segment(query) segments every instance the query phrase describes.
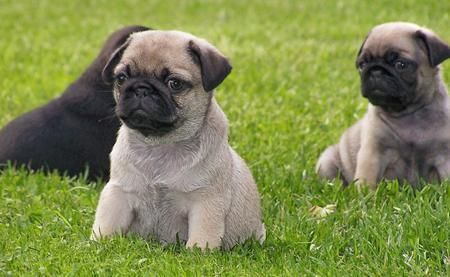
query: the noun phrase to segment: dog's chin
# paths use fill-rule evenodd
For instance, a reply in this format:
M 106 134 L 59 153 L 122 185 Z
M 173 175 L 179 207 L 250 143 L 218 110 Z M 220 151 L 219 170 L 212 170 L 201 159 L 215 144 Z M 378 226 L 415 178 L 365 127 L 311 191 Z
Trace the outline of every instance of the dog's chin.
M 153 126 L 158 124 L 148 124 L 144 125 L 140 124 L 138 125 L 136 124 L 123 121 L 125 125 L 129 128 L 137 131 L 146 137 L 150 136 L 161 137 L 171 132 L 175 128 L 171 126 L 157 127 Z
M 165 135 L 176 129 L 178 120 L 176 119 L 169 121 L 161 121 L 156 119 L 152 119 L 147 116 L 145 116 L 141 113 L 134 112 L 129 115 L 119 115 L 119 117 L 124 124 L 129 128 L 135 130 L 139 132 L 146 137 L 151 136 L 155 136 L 160 137 Z
M 396 112 L 400 112 L 404 110 L 408 107 L 408 103 L 406 99 L 404 97 L 398 96 L 393 96 L 389 94 L 379 90 L 375 89 L 368 92 L 364 92 L 363 95 L 372 105 L 380 107 L 385 110 L 388 111 Z

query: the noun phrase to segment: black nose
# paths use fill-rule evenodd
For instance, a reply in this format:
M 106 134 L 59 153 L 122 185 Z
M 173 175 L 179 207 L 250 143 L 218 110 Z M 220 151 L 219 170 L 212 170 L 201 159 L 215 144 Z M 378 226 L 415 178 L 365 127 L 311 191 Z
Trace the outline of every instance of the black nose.
M 124 98 L 128 99 L 132 98 L 137 99 L 144 101 L 145 100 L 158 101 L 161 97 L 161 93 L 157 88 L 157 87 L 152 84 L 148 82 L 136 82 L 133 84 L 128 85 L 125 89 Z
M 152 94 L 153 90 L 152 88 L 147 86 L 142 86 L 142 85 L 134 88 L 133 93 L 134 91 L 134 96 L 140 98 L 146 97 Z
M 369 74 L 370 77 L 375 78 L 379 78 L 385 76 L 391 76 L 391 73 L 387 70 L 384 68 L 380 66 L 374 66 L 374 67 L 370 69 Z
M 373 69 L 371 72 L 371 75 L 374 77 L 381 77 L 383 74 L 383 70 L 378 68 L 377 69 Z

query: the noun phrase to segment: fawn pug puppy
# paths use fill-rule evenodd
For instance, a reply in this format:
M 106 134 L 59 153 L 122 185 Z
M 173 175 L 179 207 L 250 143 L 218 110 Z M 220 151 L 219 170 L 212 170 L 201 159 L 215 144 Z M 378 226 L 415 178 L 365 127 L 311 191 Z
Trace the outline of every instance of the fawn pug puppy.
M 118 138 L 111 153 L 111 176 L 100 197 L 93 227 L 93 238 L 97 239 L 117 233 L 134 233 L 145 237 L 150 236 L 162 242 L 186 241 L 186 247 L 214 248 L 221 247 L 228 249 L 252 236 L 263 242 L 265 235 L 265 229 L 261 219 L 260 197 L 251 173 L 245 163 L 229 145 L 227 137 L 227 119 L 214 98 L 213 91 L 231 71 L 230 63 L 219 51 L 206 41 L 180 31 L 146 31 L 131 35 L 129 40 L 114 53 L 105 67 L 103 73 L 105 80 L 115 83 L 114 96 L 117 102 L 116 113 L 123 123 L 119 131 Z
M 440 181 L 450 176 L 450 105 L 446 87 L 440 75 L 439 64 L 450 57 L 450 47 L 430 30 L 423 28 L 411 23 L 395 22 L 376 26 L 368 35 L 359 52 L 356 63 L 360 73 L 362 95 L 370 101 L 366 115 L 342 135 L 339 143 L 326 149 L 319 159 L 316 168 L 320 176 L 330 179 L 340 176 L 346 184 L 355 180 L 358 185 L 364 184 L 374 188 L 381 179 L 396 179 L 406 181 L 415 186 L 421 178 L 426 181 Z

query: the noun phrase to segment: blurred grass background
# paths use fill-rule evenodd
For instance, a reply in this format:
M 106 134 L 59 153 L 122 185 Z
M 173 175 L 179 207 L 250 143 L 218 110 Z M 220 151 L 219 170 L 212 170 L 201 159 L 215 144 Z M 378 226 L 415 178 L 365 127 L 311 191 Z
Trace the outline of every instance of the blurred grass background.
M 410 21 L 434 29 L 445 41 L 450 42 L 450 1 L 355 1 L 136 1 L 64 1 L 0 0 L 0 74 L 0 127 L 15 117 L 56 97 L 80 74 L 95 57 L 107 36 L 124 25 L 138 24 L 160 29 L 177 29 L 193 33 L 210 41 L 231 59 L 234 71 L 219 88 L 216 95 L 230 122 L 230 143 L 245 158 L 256 178 L 262 197 L 268 239 L 263 247 L 251 242 L 230 252 L 205 254 L 185 251 L 181 246 L 164 247 L 138 238 L 118 238 L 102 244 L 90 242 L 88 238 L 99 192 L 103 184 L 87 183 L 79 179 L 9 170 L 0 175 L 1 198 L 0 205 L 0 272 L 7 274 L 120 274 L 137 273 L 215 275 L 286 275 L 303 274 L 334 275 L 340 274 L 359 275 L 449 274 L 450 254 L 450 190 L 448 184 L 426 186 L 423 190 L 414 192 L 408 189 L 399 189 L 396 183 L 388 183 L 375 193 L 360 198 L 353 188 L 342 190 L 339 184 L 319 182 L 314 174 L 314 165 L 321 151 L 328 145 L 337 141 L 341 133 L 365 113 L 367 102 L 359 95 L 359 79 L 354 64 L 357 52 L 366 34 L 374 25 L 389 21 Z M 312 205 L 338 204 L 336 213 L 322 220 L 314 219 L 308 211 Z M 450 67 L 448 62 L 442 66 L 445 80 L 450 80 Z

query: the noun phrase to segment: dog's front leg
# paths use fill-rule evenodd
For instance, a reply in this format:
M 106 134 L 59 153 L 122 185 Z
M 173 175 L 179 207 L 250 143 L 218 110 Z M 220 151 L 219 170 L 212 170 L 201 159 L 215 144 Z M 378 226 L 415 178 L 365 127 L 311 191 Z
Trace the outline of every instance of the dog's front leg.
M 115 234 L 126 234 L 134 217 L 132 208 L 127 198 L 127 194 L 119 187 L 107 184 L 101 194 L 95 217 L 91 238 L 95 240 Z
M 189 225 L 189 231 L 188 240 L 186 246 L 188 248 L 193 248 L 195 245 L 203 250 L 207 248 L 212 249 L 217 248 L 221 246 L 221 241 L 224 235 L 225 229 L 225 216 L 223 200 L 219 199 L 213 199 L 215 200 L 201 201 L 194 203 L 189 213 L 188 223 Z
M 359 191 L 361 187 L 366 185 L 373 190 L 377 188 L 377 184 L 382 176 L 383 172 L 385 168 L 384 164 L 385 164 L 383 155 L 375 145 L 371 143 L 367 143 L 362 145 L 357 155 L 357 160 L 355 174 L 354 179 Z

